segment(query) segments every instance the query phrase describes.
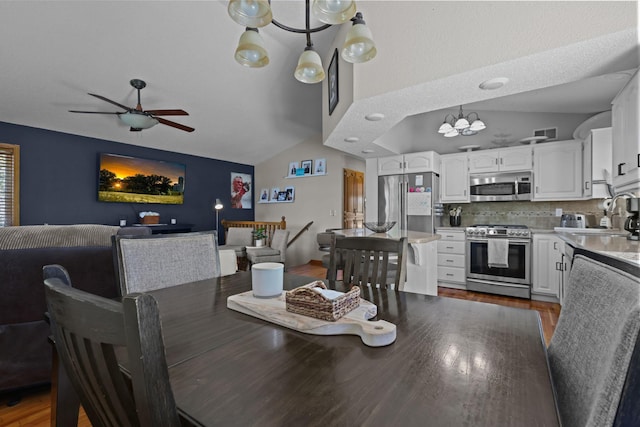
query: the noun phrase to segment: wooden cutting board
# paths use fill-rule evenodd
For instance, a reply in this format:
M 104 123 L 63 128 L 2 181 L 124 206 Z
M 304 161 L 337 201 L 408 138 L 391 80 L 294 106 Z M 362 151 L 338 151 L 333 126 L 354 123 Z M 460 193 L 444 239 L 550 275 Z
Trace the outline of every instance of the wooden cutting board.
M 377 314 L 377 307 L 368 301 L 361 299 L 360 306 L 336 321 L 332 322 L 292 313 L 287 311 L 284 293 L 276 298 L 255 298 L 251 290 L 240 294 L 229 296 L 227 300 L 227 308 L 282 326 L 301 332 L 316 335 L 340 335 L 347 334 L 360 336 L 364 344 L 373 347 L 387 346 L 396 340 L 396 325 L 383 320 L 368 321 Z

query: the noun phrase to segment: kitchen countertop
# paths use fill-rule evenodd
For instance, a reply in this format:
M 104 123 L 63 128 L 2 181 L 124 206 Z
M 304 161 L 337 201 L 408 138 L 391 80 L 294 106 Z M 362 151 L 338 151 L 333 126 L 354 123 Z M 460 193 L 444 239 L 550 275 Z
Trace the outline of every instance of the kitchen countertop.
M 556 233 L 560 238 L 574 247 L 616 258 L 635 265 L 640 265 L 640 242 L 635 240 L 628 240 L 626 237 L 627 233 L 611 230 L 611 233 L 602 232 L 598 233 L 594 233 L 568 232 L 564 231 Z
M 397 239 L 401 237 L 408 237 L 408 243 L 426 243 L 438 240 L 442 237 L 437 234 L 405 230 L 401 231 L 395 227 L 386 233 L 375 233 L 367 229 L 349 229 L 335 230 L 335 234 L 340 234 L 346 237 L 375 237 Z

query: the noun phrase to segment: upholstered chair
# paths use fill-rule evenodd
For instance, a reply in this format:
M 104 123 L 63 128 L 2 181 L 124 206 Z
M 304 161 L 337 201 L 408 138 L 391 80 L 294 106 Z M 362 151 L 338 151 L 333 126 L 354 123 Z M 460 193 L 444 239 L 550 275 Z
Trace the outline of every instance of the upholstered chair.
M 285 263 L 287 243 L 288 243 L 289 231 L 285 230 L 275 230 L 272 240 L 271 245 L 266 247 L 255 247 L 247 248 L 247 257 L 250 264 L 254 264 L 262 262 L 272 262 Z

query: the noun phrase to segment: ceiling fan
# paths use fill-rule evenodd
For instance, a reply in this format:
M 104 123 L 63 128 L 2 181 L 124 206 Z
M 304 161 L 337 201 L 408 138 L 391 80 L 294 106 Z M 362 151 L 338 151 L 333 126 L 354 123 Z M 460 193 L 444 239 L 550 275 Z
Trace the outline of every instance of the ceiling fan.
M 105 112 L 87 111 L 69 110 L 69 112 L 76 113 L 103 114 L 115 114 L 126 124 L 130 127 L 130 131 L 139 131 L 150 128 L 159 123 L 166 125 L 188 132 L 193 132 L 195 129 L 157 116 L 184 116 L 189 114 L 181 109 L 169 109 L 143 110 L 140 101 L 140 90 L 147 86 L 143 80 L 133 78 L 130 82 L 131 86 L 137 89 L 138 101 L 135 108 L 131 108 L 102 96 L 90 93 L 88 94 L 126 110 L 122 112 Z

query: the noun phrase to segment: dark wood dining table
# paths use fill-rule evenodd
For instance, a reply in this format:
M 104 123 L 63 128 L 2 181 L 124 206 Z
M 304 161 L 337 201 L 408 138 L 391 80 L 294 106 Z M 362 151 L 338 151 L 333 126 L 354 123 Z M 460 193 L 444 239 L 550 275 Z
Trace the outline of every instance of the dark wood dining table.
M 172 387 L 179 410 L 184 417 L 198 425 L 325 426 L 558 426 L 559 422 L 538 312 L 477 302 L 368 288 L 363 290 L 362 297 L 378 305 L 378 318 L 397 325 L 397 339 L 391 345 L 375 348 L 364 345 L 359 337 L 350 335 L 320 336 L 301 333 L 228 309 L 226 305 L 227 296 L 251 290 L 251 272 L 240 272 L 233 275 L 152 291 L 159 306 Z M 289 290 L 317 279 L 285 273 L 284 287 Z M 344 290 L 341 283 L 329 283 L 330 288 Z

